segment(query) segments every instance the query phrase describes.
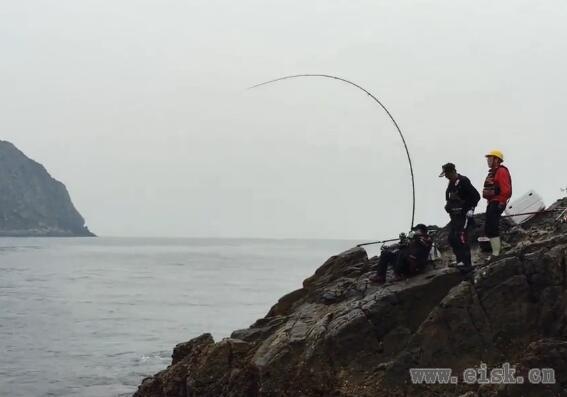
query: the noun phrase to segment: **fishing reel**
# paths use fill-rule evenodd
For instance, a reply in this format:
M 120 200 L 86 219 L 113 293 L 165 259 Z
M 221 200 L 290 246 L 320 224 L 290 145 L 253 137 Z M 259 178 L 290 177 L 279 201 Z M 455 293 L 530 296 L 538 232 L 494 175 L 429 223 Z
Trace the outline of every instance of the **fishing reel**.
M 410 237 L 405 233 L 400 233 L 399 236 L 399 245 L 401 246 L 405 246 L 409 245 Z M 410 232 L 410 234 L 412 233 L 414 232 Z

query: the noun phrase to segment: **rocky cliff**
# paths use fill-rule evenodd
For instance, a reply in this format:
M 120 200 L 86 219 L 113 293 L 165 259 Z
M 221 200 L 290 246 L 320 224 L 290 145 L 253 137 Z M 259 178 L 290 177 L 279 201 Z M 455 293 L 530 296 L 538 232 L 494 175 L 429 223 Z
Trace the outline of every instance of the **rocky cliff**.
M 486 264 L 479 259 L 473 275 L 465 277 L 442 261 L 424 273 L 408 280 L 379 286 L 370 282 L 368 277 L 376 258 L 367 258 L 365 250 L 356 248 L 332 257 L 303 283 L 303 287 L 281 298 L 265 316 L 247 329 L 235 331 L 230 338 L 215 342 L 209 333 L 174 347 L 172 366 L 141 383 L 135 397 L 258 396 L 328 396 L 354 397 L 373 396 L 567 396 L 567 224 L 554 222 L 555 214 L 541 215 L 523 227 L 507 227 L 508 250 L 497 260 Z M 490 370 L 509 362 L 524 377 L 530 368 L 554 368 L 555 385 L 525 385 L 465 384 L 460 377 L 464 368 L 477 368 L 484 362 Z M 411 382 L 409 368 L 451 368 L 460 378 L 456 385 L 418 385 Z M 567 206 L 566 198 L 554 205 Z
M 85 221 L 73 205 L 66 187 L 60 182 L 52 178 L 42 165 L 28 158 L 11 143 L 4 141 L 0 141 L 0 236 L 94 236 L 85 225 Z

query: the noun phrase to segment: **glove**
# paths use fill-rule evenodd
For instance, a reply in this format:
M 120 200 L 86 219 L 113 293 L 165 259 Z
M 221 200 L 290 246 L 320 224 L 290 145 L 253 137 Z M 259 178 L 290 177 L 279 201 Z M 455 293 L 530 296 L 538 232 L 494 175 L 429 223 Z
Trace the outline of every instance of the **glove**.
M 471 209 L 467 211 L 466 215 L 467 219 L 468 217 L 469 219 L 474 217 L 474 209 Z

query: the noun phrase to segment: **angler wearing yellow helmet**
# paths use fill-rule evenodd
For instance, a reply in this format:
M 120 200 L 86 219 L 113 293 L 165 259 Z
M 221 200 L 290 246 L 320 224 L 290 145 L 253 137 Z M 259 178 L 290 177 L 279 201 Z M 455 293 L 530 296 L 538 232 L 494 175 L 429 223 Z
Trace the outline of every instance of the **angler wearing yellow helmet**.
M 493 150 L 485 155 L 489 169 L 488 175 L 484 183 L 483 196 L 487 201 L 485 232 L 486 236 L 490 239 L 492 250 L 492 256 L 500 256 L 501 244 L 499 229 L 499 225 L 500 219 L 512 194 L 512 182 L 509 170 L 501 164 L 504 160 L 504 154 L 499 150 Z

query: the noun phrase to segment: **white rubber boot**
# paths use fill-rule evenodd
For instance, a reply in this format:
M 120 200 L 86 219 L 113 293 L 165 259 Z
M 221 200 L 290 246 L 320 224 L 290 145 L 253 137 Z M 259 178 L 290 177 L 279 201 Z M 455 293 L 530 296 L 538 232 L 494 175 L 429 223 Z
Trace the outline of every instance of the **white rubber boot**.
M 494 238 L 490 238 L 490 242 L 492 250 L 492 253 L 491 258 L 494 258 L 499 256 L 501 251 L 501 241 L 500 237 L 496 237 Z

